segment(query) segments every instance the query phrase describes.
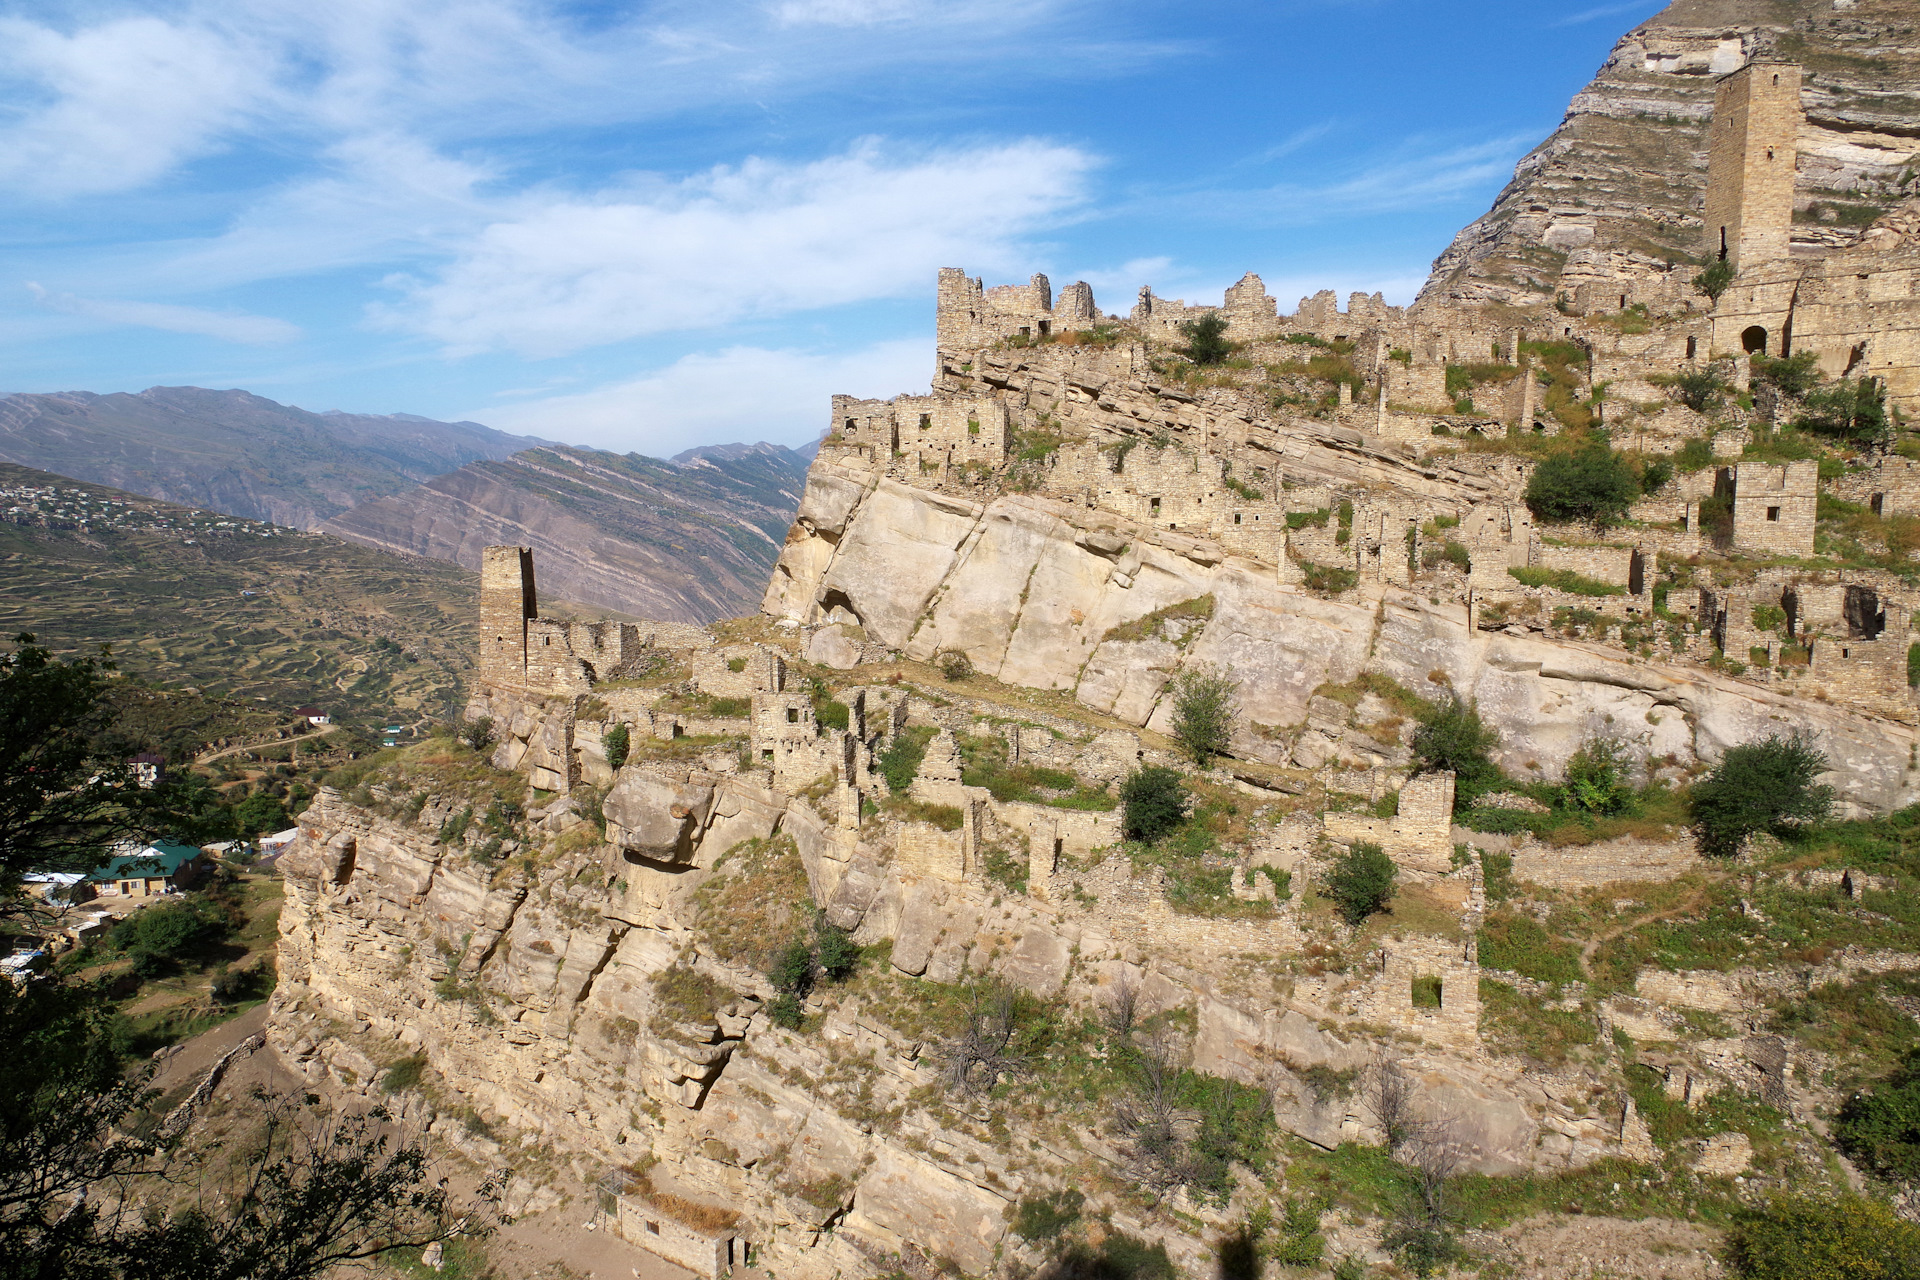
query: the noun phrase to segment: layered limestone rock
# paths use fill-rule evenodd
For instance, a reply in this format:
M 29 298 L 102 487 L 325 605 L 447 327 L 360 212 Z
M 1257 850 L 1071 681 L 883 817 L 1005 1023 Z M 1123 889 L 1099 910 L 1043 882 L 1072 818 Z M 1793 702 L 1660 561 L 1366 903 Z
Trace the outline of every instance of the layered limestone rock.
M 1501 737 L 1498 761 L 1518 777 L 1558 777 L 1568 757 L 1594 734 L 1614 733 L 1645 757 L 1712 763 L 1729 747 L 1775 733 L 1806 732 L 1834 764 L 1829 779 L 1857 812 L 1885 811 L 1915 800 L 1914 730 L 1907 725 L 1780 693 L 1710 671 L 1662 665 L 1597 645 L 1468 629 L 1465 609 L 1385 584 L 1357 598 L 1323 599 L 1216 545 L 1033 495 L 1005 495 L 976 503 L 842 468 L 816 461 L 795 527 L 767 592 L 767 612 L 802 622 L 818 621 L 828 603 L 853 615 L 876 640 L 921 660 L 950 650 L 965 653 L 978 671 L 1014 685 L 1071 691 L 1081 704 L 1129 723 L 1163 731 L 1171 714 L 1167 683 L 1181 672 L 1206 667 L 1232 672 L 1248 725 L 1235 749 L 1251 757 L 1276 756 L 1275 738 L 1258 730 L 1302 728 L 1314 690 L 1376 669 L 1429 698 L 1453 691 L 1472 698 Z M 1211 596 L 1212 616 L 1180 638 L 1114 639 L 1110 632 L 1174 605 Z

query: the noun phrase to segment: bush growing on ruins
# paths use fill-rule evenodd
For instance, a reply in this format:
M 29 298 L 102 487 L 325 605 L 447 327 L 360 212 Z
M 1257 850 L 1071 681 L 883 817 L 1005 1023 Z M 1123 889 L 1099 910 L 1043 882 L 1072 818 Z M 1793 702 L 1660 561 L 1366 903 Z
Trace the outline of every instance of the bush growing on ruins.
M 1618 738 L 1602 735 L 1591 738 L 1568 759 L 1561 793 L 1565 807 L 1588 814 L 1609 815 L 1624 812 L 1632 804 L 1633 792 L 1629 777 L 1630 763 L 1626 746 Z
M 1706 413 L 1719 403 L 1731 386 L 1726 374 L 1717 363 L 1684 370 L 1674 375 L 1657 375 L 1650 379 L 1656 384 L 1670 387 L 1685 406 L 1697 412 Z
M 1498 735 L 1483 723 L 1474 704 L 1450 691 L 1421 714 L 1411 745 L 1419 772 L 1452 771 L 1455 775 L 1455 812 L 1463 811 L 1503 781 L 1500 770 L 1491 760 L 1490 751 L 1499 745 Z
M 1196 320 L 1184 322 L 1180 325 L 1180 331 L 1187 339 L 1187 345 L 1176 350 L 1195 364 L 1204 366 L 1218 364 L 1233 352 L 1233 344 L 1224 337 L 1228 321 L 1215 311 Z
M 939 656 L 938 665 L 945 679 L 955 682 L 970 678 L 975 674 L 975 670 L 967 654 L 957 650 L 950 650 Z
M 1653 458 L 1645 461 L 1642 466 L 1640 481 L 1641 492 L 1646 495 L 1652 495 L 1664 488 L 1673 478 L 1675 471 L 1673 462 L 1666 458 Z
M 1828 767 L 1828 759 L 1805 738 L 1776 735 L 1729 749 L 1707 779 L 1693 785 L 1691 803 L 1696 840 L 1703 855 L 1726 857 L 1737 855 L 1751 836 L 1764 832 L 1786 834 L 1794 827 L 1822 820 L 1832 811 L 1834 788 L 1815 782 Z
M 628 757 L 630 749 L 630 730 L 625 723 L 617 723 L 605 730 L 602 738 L 606 759 L 610 768 L 617 771 L 623 766 Z
M 1673 456 L 1675 464 L 1682 473 L 1690 473 L 1705 469 L 1713 465 L 1714 457 L 1711 441 L 1705 437 L 1694 437 L 1687 440 Z
M 1803 409 L 1792 425 L 1796 428 L 1840 437 L 1861 444 L 1872 444 L 1880 441 L 1889 431 L 1884 389 L 1873 378 L 1841 379 L 1832 385 L 1808 392 L 1803 402 Z
M 493 741 L 494 727 L 492 717 L 482 716 L 467 720 L 460 728 L 460 738 L 469 748 L 477 752 L 485 750 Z
M 1692 278 L 1691 284 L 1697 292 L 1716 302 L 1719 297 L 1733 281 L 1736 273 L 1733 264 L 1725 259 L 1717 259 Z
M 1174 831 L 1186 819 L 1188 799 L 1178 771 L 1164 766 L 1142 766 L 1123 780 L 1121 791 L 1123 835 L 1129 839 L 1151 843 Z
M 927 747 L 935 731 L 930 726 L 910 727 L 897 734 L 878 760 L 878 764 L 891 792 L 896 795 L 903 795 L 914 780 L 923 761 Z
M 1199 667 L 1183 673 L 1175 682 L 1172 735 L 1189 758 L 1201 769 L 1209 767 L 1214 757 L 1227 754 L 1238 716 L 1237 682 L 1215 667 Z
M 1604 527 L 1622 519 L 1640 494 L 1640 481 L 1624 457 L 1600 442 L 1572 451 L 1552 455 L 1537 465 L 1525 491 L 1524 502 L 1538 519 L 1550 523 L 1585 521 Z
M 1761 1207 L 1746 1209 L 1737 1217 L 1730 1233 L 1730 1253 L 1735 1273 L 1747 1280 L 1907 1280 L 1919 1273 L 1914 1260 L 1920 1257 L 1920 1227 L 1899 1218 L 1884 1204 L 1851 1194 L 1832 1201 L 1780 1194 Z
M 1392 897 L 1397 869 L 1378 844 L 1357 841 L 1327 871 L 1322 889 L 1348 924 L 1357 927 L 1370 916 L 1384 909 Z
M 1757 353 L 1751 358 L 1750 367 L 1753 377 L 1776 388 L 1781 394 L 1797 398 L 1805 395 L 1820 383 L 1820 375 L 1817 365 L 1818 357 L 1815 351 L 1803 351 L 1787 357 L 1771 357 Z
M 1920 1185 L 1920 1049 L 1910 1049 L 1901 1067 L 1870 1091 L 1852 1095 L 1843 1105 L 1833 1128 L 1837 1145 L 1858 1164 L 1888 1181 L 1907 1186 Z

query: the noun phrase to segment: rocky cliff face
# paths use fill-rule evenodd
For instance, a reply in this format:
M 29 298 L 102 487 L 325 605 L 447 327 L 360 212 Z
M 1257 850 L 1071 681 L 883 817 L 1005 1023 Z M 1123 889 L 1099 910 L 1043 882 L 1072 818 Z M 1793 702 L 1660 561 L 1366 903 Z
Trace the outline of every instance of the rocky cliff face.
M 1706 135 L 1716 76 L 1769 55 L 1803 65 L 1806 121 L 1799 143 L 1794 243 L 1807 247 L 1843 244 L 1909 190 L 1910 164 L 1920 132 L 1920 56 L 1912 39 L 1920 8 L 1903 0 L 1873 0 L 1840 8 L 1826 0 L 1681 0 L 1621 38 L 1592 82 L 1574 98 L 1560 127 L 1524 158 L 1488 213 L 1464 229 L 1436 262 L 1421 299 L 1550 306 L 1557 294 L 1592 279 L 1650 273 L 1699 256 L 1700 210 L 1706 178 Z
M 1172 713 L 1168 683 L 1183 671 L 1210 665 L 1233 673 L 1246 716 L 1235 754 L 1280 765 L 1295 762 L 1313 691 L 1375 669 L 1432 698 L 1452 689 L 1473 698 L 1501 736 L 1500 763 L 1519 777 L 1558 777 L 1568 756 L 1595 733 L 1616 733 L 1651 760 L 1670 756 L 1677 767 L 1716 760 L 1727 747 L 1783 730 L 1804 729 L 1829 753 L 1842 794 L 1863 812 L 1896 808 L 1916 799 L 1911 727 L 1758 688 L 1711 672 L 1668 667 L 1588 644 L 1469 630 L 1463 606 L 1435 605 L 1425 593 L 1388 587 L 1369 599 L 1324 599 L 1281 579 L 1273 566 L 1226 554 L 1218 545 L 1035 495 L 1006 495 L 978 502 L 916 488 L 821 461 L 815 464 L 793 533 L 767 592 L 767 612 L 812 622 L 840 608 L 877 640 L 923 662 L 949 650 L 966 653 L 976 669 L 1010 684 L 1069 691 L 1084 707 L 1162 732 Z M 1210 597 L 1211 618 L 1172 640 L 1164 630 L 1129 639 L 1125 629 L 1163 609 Z
M 550 596 L 651 619 L 702 622 L 748 612 L 756 602 L 794 510 L 807 466 L 801 454 L 776 446 L 757 446 L 711 456 L 690 456 L 684 465 L 569 446 L 529 450 L 507 459 L 469 464 L 400 495 L 362 504 L 326 522 L 326 532 L 383 549 L 451 561 L 476 570 L 486 545 L 531 545 L 541 558 L 541 591 Z

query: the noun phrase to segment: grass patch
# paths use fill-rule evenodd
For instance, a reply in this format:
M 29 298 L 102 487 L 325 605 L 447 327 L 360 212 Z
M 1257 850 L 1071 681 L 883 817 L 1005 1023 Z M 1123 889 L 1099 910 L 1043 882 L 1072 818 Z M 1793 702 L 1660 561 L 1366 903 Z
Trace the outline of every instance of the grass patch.
M 1508 569 L 1509 575 L 1529 587 L 1548 587 L 1568 593 L 1592 597 L 1602 597 L 1626 594 L 1626 587 L 1600 582 L 1569 570 L 1538 567 L 1515 566 Z
M 1211 619 L 1214 613 L 1215 603 L 1212 593 L 1164 607 L 1132 621 L 1110 628 L 1102 638 L 1102 642 L 1136 642 L 1156 638 L 1163 623 L 1170 620 L 1189 619 L 1204 622 Z

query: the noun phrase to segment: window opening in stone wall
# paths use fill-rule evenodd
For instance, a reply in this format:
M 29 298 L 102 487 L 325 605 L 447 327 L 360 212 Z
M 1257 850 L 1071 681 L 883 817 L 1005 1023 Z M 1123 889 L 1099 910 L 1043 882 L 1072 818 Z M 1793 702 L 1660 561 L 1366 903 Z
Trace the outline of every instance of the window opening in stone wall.
M 1234 512 L 1233 524 L 1238 525 L 1242 523 L 1242 515 L 1238 512 Z
M 763 748 L 761 754 L 762 761 L 772 761 L 774 756 L 774 751 L 770 748 Z
M 1771 162 L 1775 157 L 1773 148 L 1766 148 L 1766 159 Z
M 1766 510 L 1766 520 L 1778 522 L 1780 513 L 1780 508 L 1776 506 L 1769 506 Z
M 685 729 L 683 724 L 677 722 L 672 725 L 672 733 L 671 735 L 673 739 L 678 739 L 684 736 Z
M 1018 329 L 1018 333 L 1021 338 L 1030 338 L 1031 334 L 1030 326 L 1022 326 Z
M 1767 331 L 1763 326 L 1753 325 L 1743 331 L 1741 338 L 1743 348 L 1746 352 L 1763 354 L 1767 351 L 1768 335 Z
M 1876 493 L 1871 496 L 1870 503 L 1870 507 L 1873 514 L 1881 517 L 1884 513 L 1884 493 Z
M 856 434 L 857 427 L 854 419 L 849 418 L 845 422 L 844 429 L 844 433 L 848 435 Z
M 797 708 L 787 708 L 787 717 L 788 723 L 799 723 L 799 712 Z
M 1721 261 L 1727 260 L 1728 254 L 1727 231 L 1725 226 L 1719 228 L 1720 234 L 1720 244 L 1718 256 Z
M 931 418 L 930 414 L 921 414 L 919 417 L 919 429 L 923 431 L 931 429 Z
M 1050 332 L 1050 321 L 1040 321 L 1038 324 L 1038 333 L 1043 337 L 1049 336 Z
M 1691 336 L 1686 339 L 1686 358 L 1690 360 L 1696 358 L 1697 352 L 1697 338 Z
M 1157 497 L 1150 498 L 1150 514 L 1156 516 L 1160 513 L 1161 507 L 1161 499 Z
M 1430 1008 L 1437 1009 L 1443 1007 L 1443 980 L 1437 976 L 1413 977 L 1411 985 L 1411 1002 L 1414 1008 Z
M 1850 650 L 1843 647 L 1841 651 L 1841 656 L 1845 658 L 1850 656 Z
M 645 1225 L 649 1234 L 658 1235 L 661 1233 L 657 1222 L 650 1221 Z

